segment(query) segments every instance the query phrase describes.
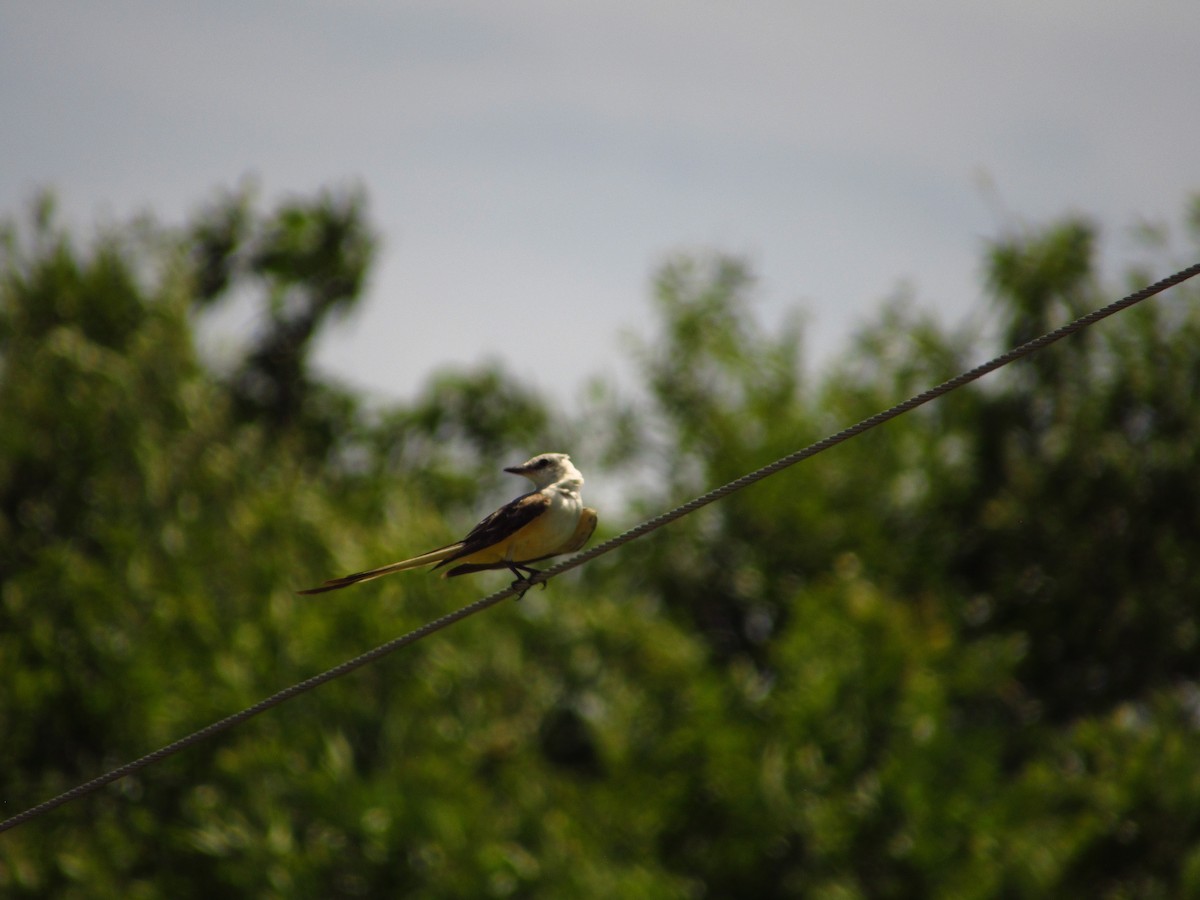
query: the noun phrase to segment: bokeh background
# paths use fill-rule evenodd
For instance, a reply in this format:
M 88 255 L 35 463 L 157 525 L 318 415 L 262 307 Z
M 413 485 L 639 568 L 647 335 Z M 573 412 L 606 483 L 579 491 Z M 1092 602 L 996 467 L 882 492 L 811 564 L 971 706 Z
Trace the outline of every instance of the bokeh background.
M 315 598 L 295 590 L 451 541 L 520 488 L 500 469 L 545 449 L 570 451 L 607 536 L 814 441 L 1200 258 L 1194 5 L 1185 3 L 842 6 L 630 4 L 64 4 L 12 2 L 0 11 L 0 818 L 6 818 L 499 588 L 501 573 L 447 581 L 416 571 Z M 577 570 L 0 836 L 0 894 L 7 898 L 350 897 L 1176 897 L 1200 895 L 1200 417 L 1200 288 L 1189 283 Z

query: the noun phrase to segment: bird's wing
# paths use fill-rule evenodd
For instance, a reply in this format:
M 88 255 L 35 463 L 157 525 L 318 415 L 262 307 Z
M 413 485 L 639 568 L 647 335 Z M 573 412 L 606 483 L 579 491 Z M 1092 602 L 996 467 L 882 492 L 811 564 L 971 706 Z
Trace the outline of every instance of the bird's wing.
M 400 571 L 415 568 L 431 563 L 438 563 L 437 568 L 459 559 L 484 551 L 499 544 L 544 513 L 551 503 L 550 495 L 533 492 L 517 498 L 494 512 L 477 524 L 463 540 L 412 558 L 374 569 L 330 580 L 318 587 L 297 592 L 306 595 L 335 590 Z M 494 568 L 507 568 L 506 562 L 498 561 L 494 563 L 469 563 L 448 572 L 446 576 Z
M 532 492 L 519 497 L 492 513 L 476 525 L 460 543 L 456 551 L 448 555 L 434 568 L 438 568 L 456 560 L 473 555 L 502 544 L 508 538 L 543 514 L 551 505 L 550 495 L 540 492 Z M 497 560 L 499 568 L 507 567 L 504 562 Z
M 553 552 L 530 560 L 517 560 L 522 564 L 540 561 L 556 556 L 577 551 L 588 541 L 597 526 L 598 518 L 597 510 L 590 508 L 584 508 L 574 533 L 567 541 Z M 446 574 L 446 578 L 487 570 L 508 568 L 507 562 L 463 564 L 450 569 Z M 453 559 L 447 559 L 444 564 L 450 563 Z

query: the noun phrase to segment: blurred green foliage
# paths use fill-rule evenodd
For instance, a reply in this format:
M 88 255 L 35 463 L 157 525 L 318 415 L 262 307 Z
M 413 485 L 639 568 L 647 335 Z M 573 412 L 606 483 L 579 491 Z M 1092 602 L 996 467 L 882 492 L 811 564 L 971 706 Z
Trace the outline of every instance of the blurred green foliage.
M 16 898 L 341 897 L 1174 897 L 1200 894 L 1200 633 L 1200 462 L 1200 291 L 1187 285 L 673 525 L 514 603 L 489 611 L 0 837 L 0 895 Z M 59 224 L 49 197 L 0 236 L 0 811 L 7 817 L 495 589 L 500 576 L 444 582 L 416 572 L 311 601 L 293 589 L 450 540 L 512 489 L 497 468 L 543 449 L 570 449 L 594 485 L 627 481 L 642 488 L 626 508 L 600 510 L 607 531 L 696 495 L 945 379 L 998 349 L 897 301 L 824 373 L 806 371 L 798 322 L 768 327 L 755 318 L 752 273 L 736 258 L 683 256 L 664 265 L 653 287 L 658 333 L 633 347 L 644 380 L 637 404 L 599 380 L 579 413 L 560 410 L 497 366 L 436 374 L 411 403 L 381 409 L 311 371 L 307 357 L 324 324 L 357 303 L 377 244 L 361 193 L 328 193 L 265 210 L 245 191 L 219 196 L 182 230 L 144 220 L 80 241 Z M 1009 346 L 1114 298 L 1098 274 L 1095 225 L 1074 219 L 995 240 L 985 259 L 991 330 Z M 196 328 L 233 296 L 259 303 L 261 325 L 234 362 L 216 366 L 197 347 Z M 1161 230 L 1129 277 L 1178 269 Z M 1200 245 L 1196 202 L 1184 232 Z

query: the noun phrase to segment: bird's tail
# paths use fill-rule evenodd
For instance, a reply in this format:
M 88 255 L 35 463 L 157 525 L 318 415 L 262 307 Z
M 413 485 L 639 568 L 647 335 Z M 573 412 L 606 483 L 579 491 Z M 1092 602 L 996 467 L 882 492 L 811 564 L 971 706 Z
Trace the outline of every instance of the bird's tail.
M 362 582 L 367 581 L 400 571 L 417 568 L 430 563 L 439 562 L 449 558 L 462 549 L 462 543 L 460 542 L 408 559 L 385 566 L 329 580 L 314 588 L 298 591 L 301 595 L 311 595 L 339 589 Z

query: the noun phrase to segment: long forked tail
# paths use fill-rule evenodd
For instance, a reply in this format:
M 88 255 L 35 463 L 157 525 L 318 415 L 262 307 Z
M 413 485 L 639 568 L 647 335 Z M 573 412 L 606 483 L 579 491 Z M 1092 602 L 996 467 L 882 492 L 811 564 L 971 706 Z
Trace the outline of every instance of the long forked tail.
M 297 591 L 303 595 L 311 595 L 339 589 L 355 584 L 384 576 L 396 572 L 420 567 L 430 563 L 439 562 L 452 556 L 463 548 L 460 542 L 415 557 L 378 568 L 328 580 L 318 587 Z

